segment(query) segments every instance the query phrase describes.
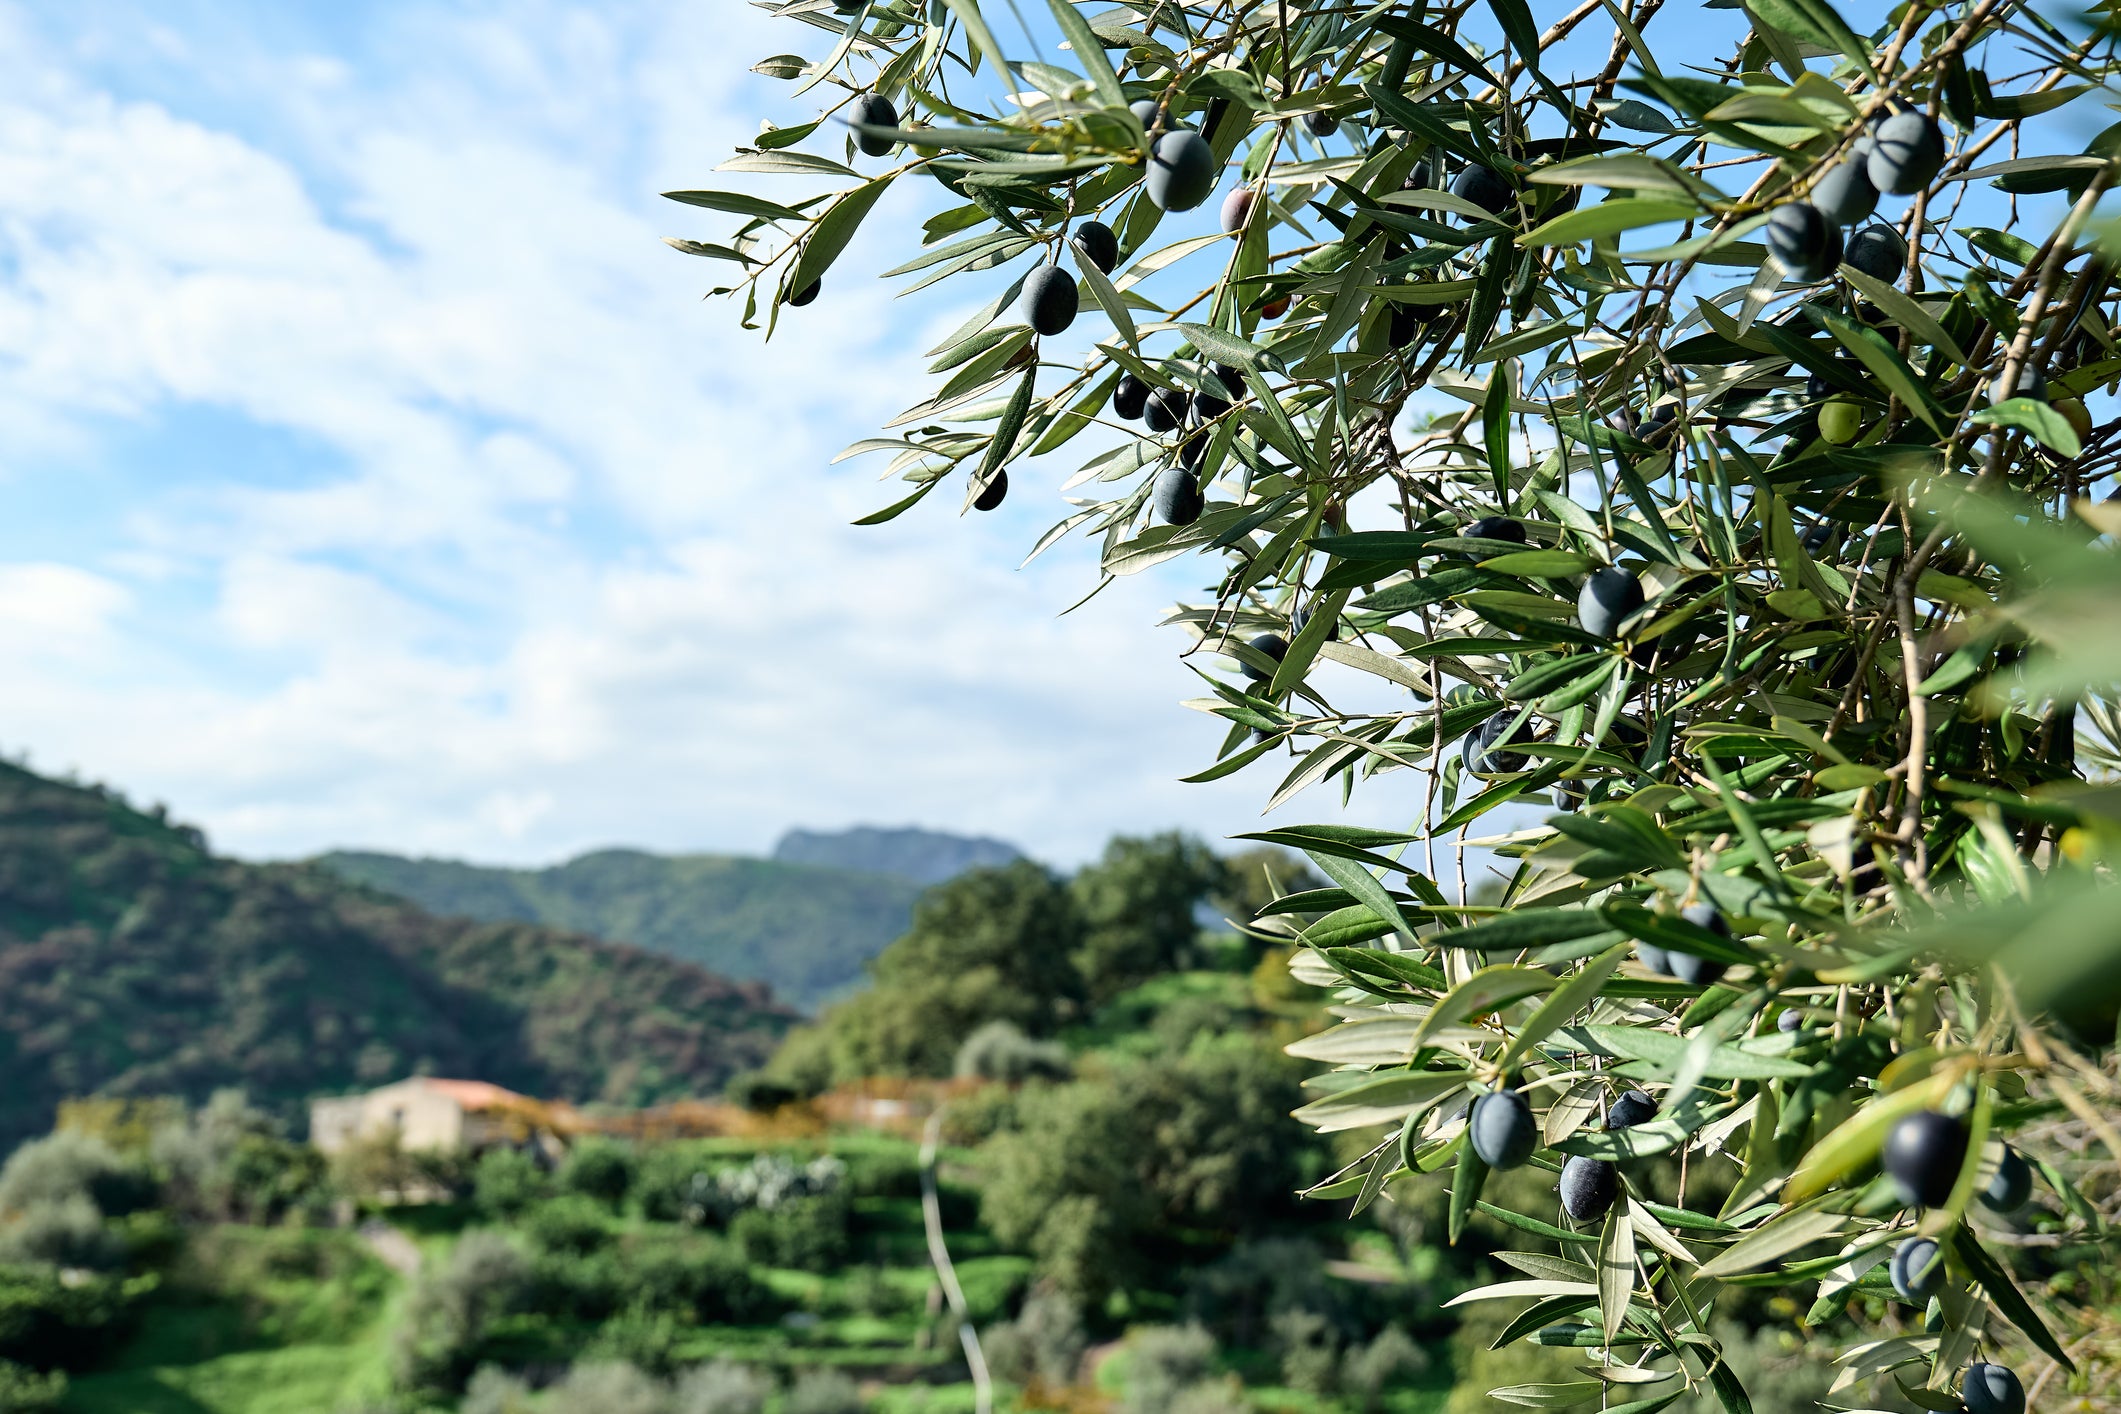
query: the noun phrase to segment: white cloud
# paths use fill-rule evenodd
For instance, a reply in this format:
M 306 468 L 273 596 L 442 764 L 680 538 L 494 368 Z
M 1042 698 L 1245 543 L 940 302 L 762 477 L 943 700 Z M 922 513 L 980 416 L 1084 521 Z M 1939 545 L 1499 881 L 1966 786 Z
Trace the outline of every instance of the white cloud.
M 871 275 L 899 256 L 927 186 L 892 194 L 823 305 L 791 313 L 769 346 L 696 295 L 726 270 L 671 254 L 655 237 L 707 228 L 653 191 L 698 182 L 756 120 L 736 105 L 761 93 L 731 56 L 789 46 L 739 6 L 507 7 L 475 12 L 379 5 L 328 53 L 310 42 L 276 51 L 230 30 L 165 36 L 166 70 L 101 67 L 108 29 L 0 11 L 0 62 L 26 80 L 0 99 L 0 480 L 16 498 L 94 463 L 120 492 L 69 504 L 66 554 L 8 541 L 0 576 L 0 637 L 30 645 L 8 727 L 36 756 L 172 802 L 238 851 L 291 855 L 341 843 L 524 860 L 620 840 L 664 848 L 760 848 L 787 825 L 910 821 L 1003 833 L 1056 860 L 1080 858 L 1114 828 L 1245 829 L 1270 785 L 1257 774 L 1202 789 L 1173 781 L 1208 760 L 1222 729 L 1173 705 L 1198 687 L 1155 622 L 1172 582 L 1149 574 L 1056 619 L 1094 579 L 1085 554 L 1065 547 L 1018 574 L 1023 549 L 1065 506 L 1025 476 L 1000 514 L 961 521 L 934 505 L 878 531 L 847 524 L 893 496 L 830 454 L 871 431 L 920 385 L 919 337 L 961 316 L 935 300 L 897 304 Z M 1412 785 L 1374 788 L 1370 819 L 1410 818 Z M 187 92 L 199 52 L 216 54 L 212 92 Z

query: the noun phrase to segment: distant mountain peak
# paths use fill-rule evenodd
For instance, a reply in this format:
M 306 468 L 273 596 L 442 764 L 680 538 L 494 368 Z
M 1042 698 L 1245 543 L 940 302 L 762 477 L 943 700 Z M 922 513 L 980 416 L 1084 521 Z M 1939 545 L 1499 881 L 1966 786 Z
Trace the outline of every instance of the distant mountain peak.
M 776 844 L 771 857 L 778 862 L 819 865 L 893 875 L 924 885 L 940 883 L 972 868 L 1006 865 L 1024 856 L 1008 842 L 986 837 L 970 837 L 912 827 L 886 828 L 871 826 L 857 826 L 838 831 L 788 830 Z

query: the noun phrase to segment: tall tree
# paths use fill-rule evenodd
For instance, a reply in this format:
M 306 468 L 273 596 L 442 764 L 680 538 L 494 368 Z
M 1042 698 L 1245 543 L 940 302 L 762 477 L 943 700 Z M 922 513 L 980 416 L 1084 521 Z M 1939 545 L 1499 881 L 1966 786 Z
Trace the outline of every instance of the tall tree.
M 1206 560 L 1207 596 L 1176 614 L 1227 729 L 1203 778 L 1264 769 L 1268 803 L 1415 768 L 1424 805 L 1412 830 L 1287 825 L 1261 838 L 1303 848 L 1335 887 L 1297 902 L 1306 974 L 1340 981 L 1348 1019 L 1295 1049 L 1335 1068 L 1303 1115 L 1323 1128 L 1371 1130 L 1366 1157 L 1320 1194 L 1371 1195 L 1397 1175 L 1447 1174 L 1454 1239 L 1495 1167 L 1561 1165 L 1562 1212 L 1513 1214 L 1540 1297 L 1508 1335 L 1582 1347 L 1601 1380 L 1513 1393 L 1538 1404 L 1600 1399 L 1657 1371 L 1746 1414 L 1749 1400 L 1706 1321 L 1721 1283 L 1781 1286 L 1812 1324 L 1863 1340 L 1883 1296 L 1934 1311 L 1935 1334 L 1866 1343 L 1860 1369 L 1981 1414 L 2018 1414 L 2027 1381 L 1984 1356 L 2035 1347 L 2069 1379 L 2072 1314 L 2025 1296 L 1973 1212 L 2009 1213 L 2035 1188 L 2009 1140 L 2058 1110 L 2115 1146 L 2104 1060 L 2121 986 L 2113 894 L 2121 836 L 2099 784 L 2121 771 L 2120 563 L 2096 541 L 2121 529 L 2101 486 L 2121 462 L 2121 425 L 2085 401 L 2121 376 L 2104 198 L 2121 174 L 2121 134 L 2094 111 L 2121 72 L 2110 6 L 2081 15 L 2020 0 L 1921 0 L 1845 13 L 1828 0 L 1583 4 L 1143 0 L 1114 10 L 1052 0 L 1037 18 L 968 0 L 840 0 L 786 11 L 825 36 L 816 59 L 776 55 L 757 71 L 837 95 L 824 118 L 766 131 L 723 169 L 795 176 L 807 194 L 672 193 L 742 221 L 727 243 L 676 243 L 733 265 L 747 320 L 799 318 L 894 182 L 933 176 L 922 251 L 891 274 L 975 286 L 987 301 L 931 353 L 940 383 L 878 440 L 909 490 L 869 521 L 903 515 L 947 485 L 966 507 L 994 508 L 1034 459 L 1089 436 L 1078 500 L 1043 544 L 1081 528 L 1113 577 L 1190 552 Z M 1666 1153 L 1738 1156 L 1732 1201 L 1709 1215 L 1629 1161 Z M 1514 869 L 1498 903 L 1467 900 L 1453 845 L 1481 821 Z M 2081 1227 L 2089 1213 L 2054 1154 L 2038 1154 L 2044 1222 Z M 1544 823 L 1489 818 L 1510 803 L 1545 805 Z M 1352 706 L 1354 674 L 1397 695 Z

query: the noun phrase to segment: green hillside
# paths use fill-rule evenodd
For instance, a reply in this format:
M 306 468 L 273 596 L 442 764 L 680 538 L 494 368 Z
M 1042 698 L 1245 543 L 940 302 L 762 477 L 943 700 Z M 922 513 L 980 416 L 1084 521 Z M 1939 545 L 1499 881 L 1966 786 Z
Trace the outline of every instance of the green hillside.
M 920 884 L 904 878 L 834 867 L 715 855 L 667 856 L 616 849 L 591 853 L 547 869 L 521 870 L 353 851 L 322 855 L 316 862 L 348 879 L 407 898 L 433 913 L 491 921 L 520 920 L 580 931 L 694 962 L 730 977 L 764 982 L 790 1004 L 811 1011 L 859 983 L 863 965 L 907 929 Z
M 0 764 L 0 1074 L 0 1149 L 48 1127 L 59 1099 L 98 1092 L 204 1098 L 218 1087 L 241 1085 L 257 1100 L 287 1109 L 310 1094 L 384 1082 L 418 1070 L 478 1077 L 548 1097 L 633 1103 L 711 1090 L 768 1054 L 791 1018 L 759 990 L 660 955 L 534 925 L 442 919 L 308 865 L 253 865 L 213 856 L 197 832 L 132 808 L 117 796 Z

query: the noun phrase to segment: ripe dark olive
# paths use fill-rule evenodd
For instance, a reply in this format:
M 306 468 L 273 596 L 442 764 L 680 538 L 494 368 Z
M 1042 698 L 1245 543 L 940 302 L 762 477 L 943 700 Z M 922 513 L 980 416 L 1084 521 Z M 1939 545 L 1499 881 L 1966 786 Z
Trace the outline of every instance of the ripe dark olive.
M 1596 637 L 1610 638 L 1615 637 L 1621 622 L 1645 604 L 1644 592 L 1638 577 L 1616 567 L 1608 566 L 1595 570 L 1587 576 L 1579 593 L 1578 618 L 1580 628 Z
M 1919 1111 L 1898 1119 L 1887 1134 L 1880 1157 L 1882 1165 L 1903 1203 L 1936 1208 L 1949 1198 L 1966 1157 L 1968 1135 L 1961 1121 L 1934 1111 Z
M 2032 1173 L 2029 1164 L 2012 1148 L 2006 1146 L 1999 1168 L 1978 1196 L 1985 1207 L 2001 1213 L 2015 1212 L 2029 1201 L 2032 1188 Z
M 1420 306 L 1394 303 L 1389 310 L 1387 336 L 1388 346 L 1395 350 L 1404 348 L 1416 338 L 1426 323 L 1426 318 Z
M 1533 732 L 1530 723 L 1520 723 L 1513 732 L 1507 729 L 1518 714 L 1507 709 L 1489 718 L 1467 735 L 1461 746 L 1461 765 L 1466 772 L 1489 775 L 1510 774 L 1523 769 L 1526 759 L 1523 754 L 1502 749 L 1509 745 L 1529 741 Z
M 1975 1363 L 1968 1366 L 1962 1381 L 1961 1395 L 1966 1414 L 2024 1414 L 2025 1398 L 2023 1387 L 2015 1373 L 2006 1366 L 1984 1363 Z
M 1079 291 L 1074 277 L 1057 265 L 1049 264 L 1037 267 L 1026 277 L 1018 305 L 1022 316 L 1038 335 L 1058 335 L 1071 325 L 1079 310 Z
M 821 277 L 812 281 L 788 297 L 785 303 L 793 307 L 807 306 L 816 299 L 821 290 Z
M 1151 392 L 1150 387 L 1132 374 L 1128 373 L 1121 376 L 1114 388 L 1111 404 L 1116 415 L 1126 420 L 1135 420 L 1142 417 Z
M 1515 1091 L 1500 1091 L 1480 1096 L 1472 1105 L 1467 1130 L 1475 1152 L 1491 1169 L 1508 1170 L 1524 1165 L 1537 1146 L 1537 1131 L 1531 1109 L 1521 1094 Z
M 1432 188 L 1434 184 L 1434 173 L 1432 165 L 1426 158 L 1416 162 L 1403 183 L 1402 190 L 1419 190 Z
M 1306 115 L 1305 120 L 1306 127 L 1314 136 L 1323 137 L 1329 136 L 1336 132 L 1340 124 L 1339 118 L 1330 112 L 1321 110 Z
M 1144 183 L 1150 201 L 1165 211 L 1188 211 L 1201 205 L 1216 187 L 1217 164 L 1210 144 L 1197 133 L 1187 130 L 1166 132 L 1155 144 Z
M 1649 971 L 1670 976 L 1671 967 L 1670 956 L 1663 948 L 1644 942 L 1638 941 L 1635 946 L 1637 957 Z
M 1227 364 L 1217 364 L 1212 368 L 1217 379 L 1228 391 L 1231 399 L 1240 399 L 1245 395 L 1247 387 L 1246 376 L 1243 370 Z
M 1237 232 L 1246 225 L 1256 193 L 1249 187 L 1237 187 L 1225 198 L 1220 215 L 1221 229 L 1227 233 Z
M 1926 1305 L 1942 1286 L 1945 1272 L 1938 1244 L 1930 1238 L 1915 1237 L 1903 1242 L 1895 1249 L 1889 1264 L 1890 1280 L 1897 1294 L 1904 1300 L 1917 1305 Z
M 1990 383 L 1990 404 L 2001 402 L 2012 396 L 2032 397 L 2041 401 L 2048 401 L 2049 389 L 2043 373 L 2037 368 L 2027 365 L 2020 369 L 2012 389 L 2006 390 L 2000 376 Z
M 1002 504 L 1008 491 L 1008 480 L 1006 469 L 998 469 L 994 477 L 973 501 L 974 509 L 985 512 L 993 510 Z
M 1590 1222 L 1601 1218 L 1611 1208 L 1619 1193 L 1618 1175 L 1614 1165 L 1607 1161 L 1579 1156 L 1569 1158 L 1561 1173 L 1559 1188 L 1562 1207 L 1571 1218 L 1579 1222 Z
M 1460 174 L 1450 187 L 1454 194 L 1471 202 L 1492 214 L 1499 213 L 1515 203 L 1515 192 L 1510 183 L 1492 169 L 1482 164 L 1472 163 Z
M 1157 125 L 1160 108 L 1159 103 L 1153 99 L 1142 99 L 1129 105 L 1131 113 L 1138 119 L 1146 131 L 1153 131 Z
M 1292 302 L 1290 296 L 1280 295 L 1266 301 L 1260 308 L 1261 317 L 1270 321 L 1280 320 L 1288 311 Z
M 1720 978 L 1727 968 L 1725 964 L 1671 949 L 1668 955 L 1671 975 L 1691 985 L 1708 986 Z M 1680 917 L 1719 936 L 1730 936 L 1729 924 L 1714 905 L 1704 901 L 1680 909 Z
M 1520 522 L 1505 516 L 1492 516 L 1482 518 L 1463 528 L 1462 535 L 1466 537 L 1501 541 L 1523 545 L 1528 543 L 1527 532 Z
M 1626 1092 L 1613 1102 L 1607 1113 L 1605 1127 L 1609 1132 L 1628 1129 L 1653 1119 L 1657 1112 L 1657 1104 L 1646 1092 L 1635 1090 Z
M 1190 471 L 1198 471 L 1205 457 L 1211 437 L 1207 429 L 1200 427 L 1182 439 L 1178 448 L 1178 458 L 1180 465 Z
M 1166 466 L 1157 476 L 1152 492 L 1152 504 L 1156 517 L 1166 524 L 1179 526 L 1192 524 L 1200 516 L 1204 503 L 1204 497 L 1192 472 L 1181 465 Z
M 1826 555 L 1836 545 L 1839 529 L 1838 523 L 1823 518 L 1807 526 L 1800 534 L 1800 542 L 1807 551 L 1816 557 Z
M 1876 279 L 1892 283 L 1905 271 L 1907 250 L 1905 242 L 1894 228 L 1875 222 L 1848 239 L 1844 258 L 1847 264 Z
M 1881 192 L 1907 196 L 1926 188 L 1943 164 L 1946 148 L 1943 132 L 1932 118 L 1916 111 L 1890 116 L 1875 128 L 1873 149 L 1866 162 L 1867 173 L 1873 186 Z
M 1802 1011 L 1795 1008 L 1791 1008 L 1781 1012 L 1777 1018 L 1777 1029 L 1785 1034 L 1800 1032 L 1805 1026 L 1805 1017 Z
M 1174 388 L 1157 388 L 1150 393 L 1143 414 L 1145 425 L 1154 433 L 1164 433 L 1174 430 L 1183 423 L 1190 401 L 1186 393 Z
M 1286 656 L 1289 644 L 1279 634 L 1265 633 L 1250 639 L 1248 646 L 1276 662 L 1282 661 Z M 1263 683 L 1271 681 L 1271 674 L 1265 673 L 1248 663 L 1243 663 L 1242 668 L 1246 676 Z
M 1828 169 L 1812 187 L 1808 200 L 1827 220 L 1846 228 L 1867 217 L 1875 210 L 1878 200 L 1878 191 L 1869 179 L 1864 161 L 1854 156 Z
M 1312 617 L 1313 608 L 1299 608 L 1291 617 L 1291 635 L 1300 634 Z M 1338 625 L 1337 621 L 1328 626 L 1325 636 L 1328 641 L 1339 641 Z
M 1200 423 L 1210 421 L 1228 411 L 1232 405 L 1228 400 L 1205 391 L 1196 389 L 1191 396 L 1191 406 L 1193 418 Z
M 880 157 L 889 154 L 895 145 L 894 139 L 858 130 L 865 126 L 897 128 L 898 115 L 894 105 L 882 95 L 865 93 L 857 95 L 850 105 L 847 121 L 857 127 L 856 141 L 858 149 L 867 156 Z
M 1117 236 L 1110 227 L 1100 221 L 1091 220 L 1080 223 L 1075 229 L 1074 238 L 1079 247 L 1079 253 L 1090 260 L 1100 271 L 1109 274 L 1118 263 L 1119 251 Z
M 1769 215 L 1763 232 L 1767 249 L 1789 278 L 1801 281 L 1821 280 L 1839 264 L 1842 244 L 1839 229 L 1816 208 L 1804 202 L 1790 202 L 1777 207 Z

